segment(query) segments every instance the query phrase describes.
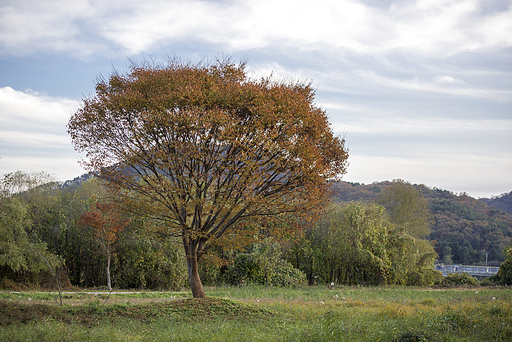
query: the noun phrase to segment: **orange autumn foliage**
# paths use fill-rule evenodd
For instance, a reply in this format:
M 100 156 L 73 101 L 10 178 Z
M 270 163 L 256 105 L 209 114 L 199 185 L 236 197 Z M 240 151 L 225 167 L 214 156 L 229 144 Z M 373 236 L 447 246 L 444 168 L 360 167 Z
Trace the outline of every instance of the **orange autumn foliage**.
M 115 211 L 113 204 L 106 204 L 96 203 L 95 207 L 96 208 L 82 215 L 79 222 L 79 225 L 86 226 L 91 226 L 94 230 L 95 235 L 102 248 L 106 251 L 111 245 L 117 241 L 119 234 L 124 228 L 128 224 L 129 220 L 121 218 L 118 212 Z
M 69 120 L 68 129 L 76 149 L 88 153 L 84 165 L 105 181 L 125 209 L 165 223 L 169 234 L 181 238 L 187 257 L 189 279 L 194 297 L 204 297 L 204 291 L 197 271 L 199 260 L 218 243 L 244 237 L 247 224 L 269 221 L 276 217 L 293 217 L 297 220 L 315 221 L 329 197 L 329 181 L 339 180 L 346 170 L 348 154 L 343 139 L 334 135 L 326 113 L 314 103 L 314 87 L 308 82 L 279 82 L 269 78 L 254 80 L 248 77 L 244 63 L 237 65 L 228 60 L 196 65 L 173 60 L 166 66 L 149 65 L 132 66 L 128 74 L 113 73 L 109 79 L 98 82 L 95 96 L 84 100 L 83 106 Z
M 113 204 L 105 203 L 107 204 L 96 203 L 95 208 L 84 214 L 80 217 L 79 225 L 84 226 L 89 226 L 93 228 L 97 240 L 107 257 L 107 284 L 109 291 L 112 290 L 111 283 L 110 267 L 113 245 L 117 240 L 121 232 L 128 223 L 129 220 L 121 218 L 119 214 L 114 208 Z

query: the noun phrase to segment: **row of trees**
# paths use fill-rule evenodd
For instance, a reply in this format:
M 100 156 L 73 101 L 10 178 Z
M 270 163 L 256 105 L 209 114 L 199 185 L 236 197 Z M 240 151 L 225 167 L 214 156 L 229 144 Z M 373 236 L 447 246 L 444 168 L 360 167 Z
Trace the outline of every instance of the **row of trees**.
M 0 226 L 2 237 L 0 256 L 0 264 L 2 271 L 3 287 L 26 285 L 31 286 L 55 286 L 55 281 L 45 260 L 49 262 L 52 269 L 65 275 L 62 280 L 65 284 L 83 287 L 108 286 L 110 270 L 113 284 L 119 288 L 165 288 L 182 289 L 185 283 L 184 257 L 174 242 L 157 239 L 151 232 L 156 230 L 153 222 L 145 222 L 139 218 L 120 213 L 109 201 L 106 188 L 96 177 L 72 186 L 63 186 L 44 173 L 33 173 L 15 172 L 4 176 L 2 183 L 3 192 L 0 198 Z M 107 267 L 110 258 L 112 262 L 111 267 Z
M 61 263 L 60 258 L 47 250 L 47 245 L 41 237 L 46 234 L 34 228 L 45 220 L 46 210 L 30 211 L 29 205 L 25 199 L 14 195 L 22 191 L 27 191 L 36 187 L 41 188 L 48 187 L 46 174 L 32 175 L 21 173 L 14 173 L 4 176 L 0 189 L 0 265 L 4 283 L 10 281 L 15 274 L 17 281 L 32 282 L 42 270 L 48 269 L 53 274 Z M 48 281 L 48 276 L 43 280 Z
M 160 235 L 162 230 L 155 222 L 121 212 L 114 205 L 108 203 L 107 189 L 97 177 L 72 186 L 64 186 L 53 181 L 47 183 L 49 175 L 43 173 L 31 174 L 16 172 L 5 176 L 2 182 L 2 195 L 0 199 L 0 274 L 2 287 L 24 286 L 55 286 L 55 274 L 60 273 L 60 281 L 65 284 L 85 287 L 110 286 L 109 272 L 113 286 L 122 288 L 183 289 L 187 284 L 186 260 L 179 240 Z M 426 210 L 427 204 L 420 190 L 402 181 L 394 181 L 387 186 L 373 202 L 354 201 L 334 203 L 327 210 L 322 220 L 301 230 L 291 227 L 284 229 L 274 222 L 258 230 L 259 237 L 251 240 L 235 239 L 228 243 L 219 244 L 206 255 L 199 271 L 201 278 L 208 285 L 228 284 L 237 285 L 252 283 L 277 286 L 292 286 L 327 283 L 376 285 L 380 284 L 429 285 L 439 280 L 440 274 L 431 268 L 436 256 L 432 243 L 422 238 L 429 234 L 432 215 Z M 509 268 L 511 255 L 510 249 L 507 253 L 508 259 L 494 282 L 510 284 Z M 247 228 L 253 234 L 257 230 Z
M 457 196 L 456 201 L 445 198 L 436 198 L 431 201 L 431 207 L 435 220 L 434 229 L 428 238 L 437 241 L 437 250 L 442 261 L 447 264 L 466 264 L 485 265 L 487 261 L 489 265 L 498 266 L 506 259 L 503 251 L 510 243 L 510 239 L 512 235 L 512 218 L 503 211 L 488 207 L 485 203 L 473 199 L 465 195 Z
M 109 200 L 107 189 L 98 178 L 92 178 L 80 184 L 64 187 L 53 181 L 42 184 L 49 176 L 43 173 L 31 174 L 16 172 L 5 176 L 2 183 L 4 192 L 0 202 L 2 209 L 0 228 L 4 237 L 0 257 L 3 278 L 19 282 L 46 285 L 52 282 L 48 267 L 41 256 L 50 261 L 52 269 L 63 269 L 72 285 L 89 287 L 98 286 L 125 288 L 163 288 L 182 289 L 187 283 L 185 255 L 179 246 L 179 240 L 163 236 L 158 222 L 120 212 Z M 397 180 L 380 196 L 380 204 L 357 202 L 331 205 L 322 220 L 301 230 L 294 227 L 278 227 L 289 223 L 267 223 L 266 227 L 258 230 L 259 237 L 252 240 L 237 239 L 238 244 L 220 244 L 207 255 L 199 271 L 201 278 L 210 284 L 228 283 L 233 284 L 256 283 L 271 285 L 293 286 L 306 283 L 373 284 L 430 284 L 436 278 L 431 267 L 436 256 L 431 245 L 421 238 L 428 233 L 429 215 L 422 195 L 410 185 Z M 12 189 L 15 184 L 23 192 L 9 193 L 7 189 Z M 39 179 L 34 185 L 27 181 Z
M 484 201 L 474 199 L 464 194 L 455 194 L 448 191 L 434 188 L 429 188 L 423 185 L 413 185 L 422 195 L 429 204 L 430 210 L 433 216 L 430 233 L 425 238 L 432 242 L 439 256 L 438 261 L 447 264 L 486 265 L 498 266 L 505 260 L 504 249 L 510 245 L 512 234 L 512 215 L 493 207 L 488 206 Z M 377 201 L 382 192 L 393 183 L 391 182 L 383 182 L 364 185 L 355 183 L 341 182 L 336 184 L 338 201 L 347 202 L 358 200 L 368 202 Z
M 494 207 L 498 209 L 506 212 L 510 214 L 512 214 L 512 191 L 508 193 L 504 193 L 498 196 L 494 196 L 491 198 L 482 198 L 481 200 L 490 206 Z
M 431 284 L 440 276 L 431 268 L 437 255 L 430 243 L 422 238 L 428 234 L 431 217 L 427 202 L 415 188 L 402 181 L 395 181 L 381 195 L 378 200 L 380 204 L 373 202 L 351 202 L 347 204 L 338 204 L 330 208 L 324 220 L 306 231 L 304 238 L 297 242 L 289 252 L 290 258 L 294 265 L 304 270 L 307 274 L 309 283 L 320 281 L 348 284 L 396 284 L 413 285 Z

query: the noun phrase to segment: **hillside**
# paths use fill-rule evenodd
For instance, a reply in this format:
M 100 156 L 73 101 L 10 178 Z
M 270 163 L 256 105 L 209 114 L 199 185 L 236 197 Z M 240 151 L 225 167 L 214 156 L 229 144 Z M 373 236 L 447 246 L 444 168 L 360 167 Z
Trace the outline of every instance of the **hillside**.
M 488 205 L 490 206 L 506 212 L 510 214 L 512 214 L 512 191 L 509 193 L 505 193 L 501 195 L 490 198 L 481 198 L 480 200 L 484 202 Z
M 94 176 L 90 175 L 92 174 L 86 173 L 78 177 L 76 177 L 72 180 L 66 180 L 66 181 L 62 183 L 62 187 L 65 188 L 73 187 L 75 186 L 79 186 L 86 181 Z
M 512 230 L 512 215 L 504 211 L 488 205 L 483 201 L 475 199 L 465 194 L 457 195 L 448 191 L 435 188 L 429 188 L 423 185 L 413 185 L 421 191 L 430 204 L 432 213 L 434 218 L 430 234 L 427 238 L 434 244 L 436 251 L 439 255 L 439 261 L 447 263 L 485 265 L 487 260 L 487 265 L 498 265 L 505 260 L 503 249 L 511 244 Z M 359 200 L 366 201 L 373 201 L 390 182 L 385 181 L 366 185 L 357 183 L 341 182 L 334 185 L 336 190 L 336 199 L 343 202 Z

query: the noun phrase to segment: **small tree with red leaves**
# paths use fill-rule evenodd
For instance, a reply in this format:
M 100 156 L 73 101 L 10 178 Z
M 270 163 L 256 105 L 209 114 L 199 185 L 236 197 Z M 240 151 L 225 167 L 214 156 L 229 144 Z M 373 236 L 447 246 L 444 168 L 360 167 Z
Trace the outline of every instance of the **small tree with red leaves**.
M 111 283 L 110 266 L 112 253 L 114 245 L 118 238 L 120 233 L 129 221 L 120 217 L 119 213 L 114 210 L 114 206 L 111 204 L 106 204 L 96 203 L 95 208 L 81 216 L 79 224 L 82 226 L 91 226 L 94 230 L 96 239 L 107 256 L 107 282 L 108 290 L 112 291 Z

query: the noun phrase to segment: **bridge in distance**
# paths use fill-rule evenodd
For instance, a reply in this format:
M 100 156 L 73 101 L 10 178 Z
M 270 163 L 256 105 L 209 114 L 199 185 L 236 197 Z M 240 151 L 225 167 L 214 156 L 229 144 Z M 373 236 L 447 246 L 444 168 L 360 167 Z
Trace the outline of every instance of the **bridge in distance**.
M 436 269 L 442 272 L 443 276 L 446 276 L 451 273 L 466 273 L 473 276 L 478 277 L 489 277 L 494 275 L 498 273 L 499 267 L 477 266 L 453 265 L 436 265 Z

